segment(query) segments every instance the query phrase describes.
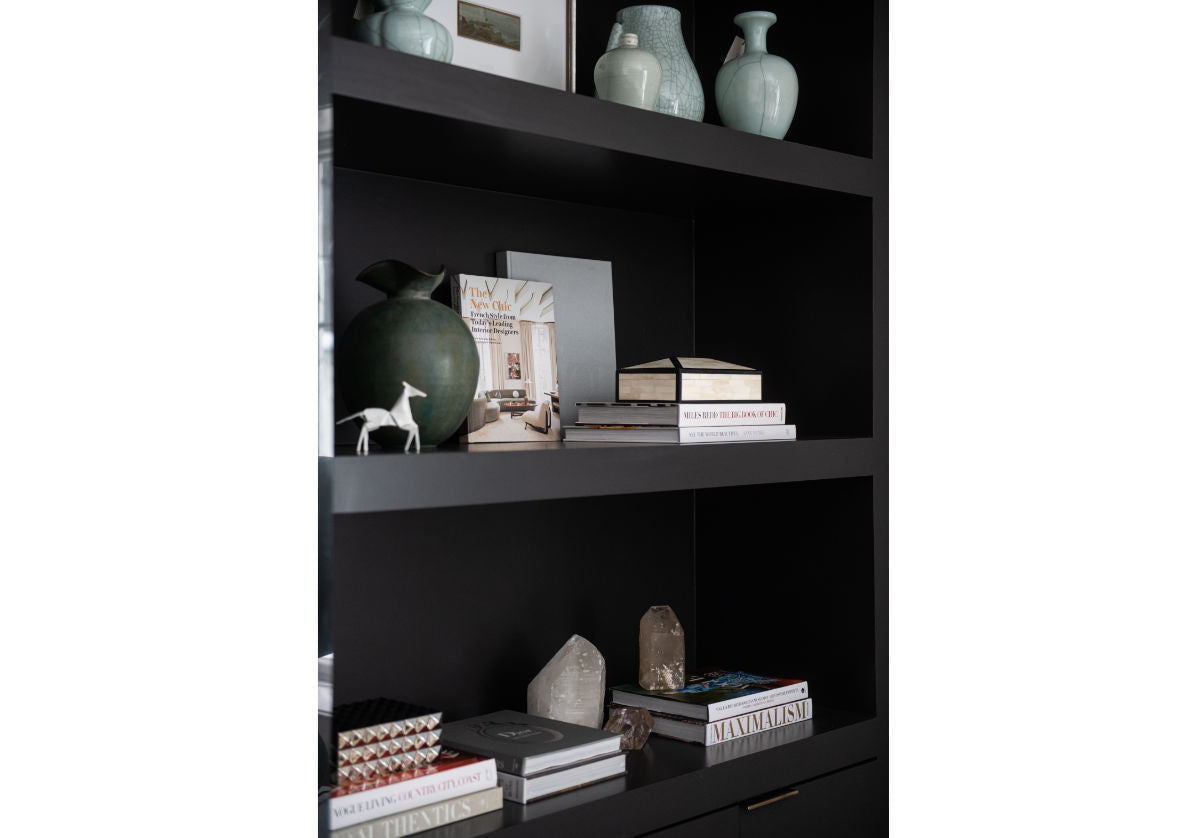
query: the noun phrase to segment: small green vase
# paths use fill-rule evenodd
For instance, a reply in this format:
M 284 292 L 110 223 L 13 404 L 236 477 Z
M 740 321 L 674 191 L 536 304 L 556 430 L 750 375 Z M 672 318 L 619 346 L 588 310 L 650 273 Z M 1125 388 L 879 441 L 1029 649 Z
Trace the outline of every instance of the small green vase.
M 444 278 L 444 268 L 431 275 L 396 260 L 384 260 L 364 268 L 355 279 L 385 293 L 388 298 L 367 307 L 352 319 L 335 348 L 335 368 L 339 392 L 350 414 L 368 407 L 390 408 L 399 398 L 405 380 L 428 395 L 410 400 L 411 413 L 419 428 L 421 448 L 433 447 L 451 437 L 463 422 L 471 405 L 479 374 L 479 357 L 473 338 L 463 320 L 450 308 L 429 298 Z M 408 432 L 384 427 L 372 433 L 371 438 L 386 448 L 403 448 Z

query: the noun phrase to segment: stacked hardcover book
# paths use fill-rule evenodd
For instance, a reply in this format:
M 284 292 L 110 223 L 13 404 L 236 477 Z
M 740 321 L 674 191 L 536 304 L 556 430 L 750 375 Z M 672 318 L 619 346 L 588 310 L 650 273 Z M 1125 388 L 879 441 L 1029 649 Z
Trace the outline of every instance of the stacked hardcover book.
M 671 443 L 683 444 L 795 440 L 796 427 L 785 423 L 785 404 L 761 401 L 761 372 L 750 368 L 710 359 L 674 357 L 618 370 L 618 402 L 577 402 L 578 422 L 564 431 L 567 442 Z
M 328 801 L 331 838 L 379 838 L 408 835 L 501 808 L 502 802 L 497 782 L 495 761 L 487 757 L 442 749 L 441 712 L 389 699 L 380 698 L 334 707 L 333 722 L 337 742 L 333 790 Z
M 761 676 L 739 671 L 716 670 L 688 676 L 681 690 L 646 690 L 635 684 L 613 687 L 613 704 L 646 708 L 654 718 L 653 733 L 683 741 L 714 745 L 742 737 L 802 722 L 813 717 L 807 681 Z
M 555 794 L 593 784 L 625 773 L 625 755 L 620 749 L 620 734 L 513 711 L 501 711 L 449 724 L 445 728 L 442 739 L 449 746 L 494 757 L 505 799 L 524 804 Z

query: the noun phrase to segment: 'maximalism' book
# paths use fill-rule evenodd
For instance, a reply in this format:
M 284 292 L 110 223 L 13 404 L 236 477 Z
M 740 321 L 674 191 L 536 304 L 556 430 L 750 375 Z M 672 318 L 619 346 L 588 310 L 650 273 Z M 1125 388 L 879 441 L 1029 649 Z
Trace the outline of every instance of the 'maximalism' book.
M 788 424 L 718 427 L 686 427 L 635 425 L 620 426 L 610 425 L 575 425 L 566 429 L 565 438 L 568 442 L 639 443 L 691 444 L 790 441 L 796 439 L 796 426 Z
M 582 402 L 577 403 L 578 417 L 577 424 L 584 425 L 652 425 L 685 427 L 710 426 L 780 425 L 784 423 L 786 409 L 783 403 L 746 402 L 742 403 L 713 403 Z
M 433 764 L 391 775 L 382 779 L 340 787 L 333 791 L 329 799 L 330 829 L 338 829 L 455 797 L 497 785 L 496 760 L 473 754 L 444 752 Z
M 784 703 L 721 720 L 706 723 L 698 719 L 654 713 L 653 733 L 689 742 L 703 743 L 706 747 L 804 721 L 812 717 L 811 698 L 801 700 Z
M 499 711 L 451 723 L 444 727 L 442 741 L 447 746 L 486 755 L 495 759 L 499 772 L 518 776 L 529 776 L 620 752 L 620 734 L 513 711 Z
M 501 809 L 503 805 L 503 793 L 499 786 L 492 787 L 428 805 L 336 830 L 330 833 L 330 838 L 401 838 Z
M 547 282 L 458 274 L 451 278 L 451 301 L 472 334 L 479 357 L 479 373 L 474 400 L 466 418 L 463 440 L 469 443 L 542 442 L 562 439 L 561 420 L 552 407 L 559 394 L 554 287 Z
M 808 698 L 808 686 L 805 680 L 775 678 L 738 671 L 715 670 L 687 676 L 685 686 L 679 690 L 646 690 L 636 684 L 613 687 L 613 702 L 621 704 L 644 707 L 654 713 L 662 713 L 698 719 L 708 722 L 717 721 L 775 705 Z

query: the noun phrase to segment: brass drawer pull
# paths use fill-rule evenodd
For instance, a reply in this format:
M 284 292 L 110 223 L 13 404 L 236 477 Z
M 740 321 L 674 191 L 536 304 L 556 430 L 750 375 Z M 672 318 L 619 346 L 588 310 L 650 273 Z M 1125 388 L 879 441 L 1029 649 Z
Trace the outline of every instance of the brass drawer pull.
M 799 789 L 791 789 L 766 799 L 760 800 L 745 806 L 746 811 L 751 811 L 780 801 L 798 794 Z

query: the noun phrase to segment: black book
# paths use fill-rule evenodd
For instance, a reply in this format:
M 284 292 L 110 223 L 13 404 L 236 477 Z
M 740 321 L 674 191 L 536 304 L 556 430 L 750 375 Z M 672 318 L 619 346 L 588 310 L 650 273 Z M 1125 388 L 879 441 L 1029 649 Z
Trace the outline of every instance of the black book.
M 513 711 L 500 711 L 443 725 L 442 742 L 444 746 L 471 752 L 495 758 L 498 771 L 523 777 L 570 766 L 620 752 L 620 734 Z

